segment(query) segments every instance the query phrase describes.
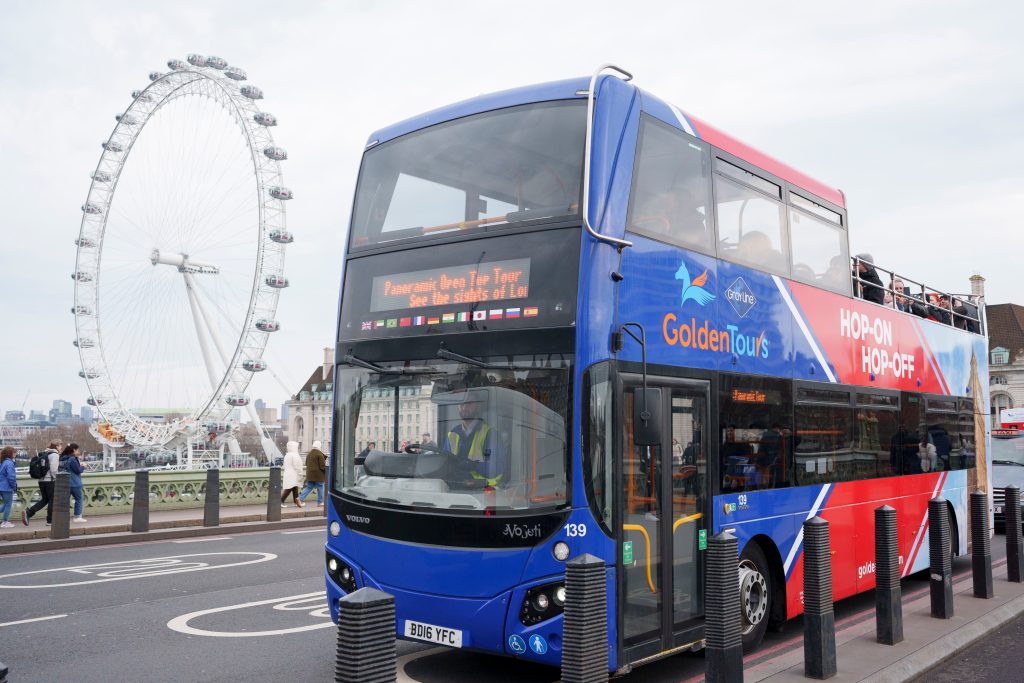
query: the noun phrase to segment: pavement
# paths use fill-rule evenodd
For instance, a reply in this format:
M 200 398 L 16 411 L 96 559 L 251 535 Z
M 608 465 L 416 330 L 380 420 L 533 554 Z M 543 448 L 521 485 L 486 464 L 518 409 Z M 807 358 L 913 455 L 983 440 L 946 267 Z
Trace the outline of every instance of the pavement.
M 149 532 L 131 533 L 132 513 L 90 516 L 85 523 L 71 523 L 69 539 L 53 540 L 49 539 L 50 527 L 45 525 L 45 512 L 41 512 L 31 519 L 28 528 L 21 523 L 20 514 L 10 520 L 17 526 L 0 530 L 0 555 L 65 549 L 192 537 L 320 526 L 325 524 L 324 509 L 313 500 L 307 501 L 304 508 L 296 508 L 290 504 L 281 508 L 281 521 L 267 522 L 267 507 L 265 503 L 256 505 L 221 506 L 219 526 L 203 527 L 203 508 L 150 511 Z

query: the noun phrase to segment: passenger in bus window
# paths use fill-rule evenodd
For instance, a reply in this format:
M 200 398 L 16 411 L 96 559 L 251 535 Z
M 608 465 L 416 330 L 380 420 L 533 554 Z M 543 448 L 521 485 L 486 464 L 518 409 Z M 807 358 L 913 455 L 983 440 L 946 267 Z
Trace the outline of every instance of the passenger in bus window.
M 759 230 L 753 230 L 742 234 L 737 254 L 739 259 L 768 269 L 777 271 L 786 269 L 785 259 L 780 251 L 775 248 L 769 235 Z
M 879 304 L 884 304 L 884 287 L 875 267 L 873 257 L 870 253 L 862 253 L 857 255 L 857 263 L 855 275 L 855 289 L 859 294 L 860 298 Z
M 707 247 L 710 241 L 706 223 L 703 205 L 685 185 L 683 181 L 674 181 L 672 185 L 664 191 L 653 193 L 645 200 L 641 201 L 634 221 L 638 226 L 658 235 L 663 235 L 668 241 L 689 246 Z

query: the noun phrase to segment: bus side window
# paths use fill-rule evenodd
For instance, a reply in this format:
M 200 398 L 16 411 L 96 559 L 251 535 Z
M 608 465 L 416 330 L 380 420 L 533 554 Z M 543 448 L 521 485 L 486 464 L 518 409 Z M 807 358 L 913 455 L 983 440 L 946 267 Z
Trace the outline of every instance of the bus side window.
M 796 425 L 796 480 L 798 485 L 806 485 L 853 480 L 858 478 L 853 445 L 853 413 L 849 391 L 830 387 L 819 389 L 799 387 L 796 393 L 795 421 Z
M 583 473 L 588 502 L 595 517 L 606 531 L 611 535 L 612 509 L 615 488 L 612 481 L 613 472 L 612 461 L 615 422 L 612 410 L 612 384 L 610 380 L 608 364 L 604 362 L 585 371 L 583 386 Z
M 763 377 L 723 374 L 719 392 L 720 438 L 720 467 L 723 493 L 790 486 L 792 481 L 794 441 L 792 428 L 791 395 L 791 382 Z

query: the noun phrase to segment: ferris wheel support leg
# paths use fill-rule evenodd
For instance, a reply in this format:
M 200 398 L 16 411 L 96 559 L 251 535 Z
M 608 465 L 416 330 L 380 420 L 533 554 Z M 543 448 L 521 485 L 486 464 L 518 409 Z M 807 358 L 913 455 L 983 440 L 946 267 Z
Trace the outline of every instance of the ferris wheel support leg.
M 264 427 L 258 413 L 253 405 L 249 404 L 246 408 L 260 438 L 261 444 L 270 466 L 273 466 L 282 455 L 279 449 Z
M 189 273 L 183 273 L 186 289 L 200 347 L 204 362 L 212 388 L 215 392 L 219 385 L 218 376 L 213 367 L 213 360 L 210 353 L 206 338 L 203 332 L 201 317 L 205 320 L 192 278 Z M 181 452 L 179 447 L 179 465 Z

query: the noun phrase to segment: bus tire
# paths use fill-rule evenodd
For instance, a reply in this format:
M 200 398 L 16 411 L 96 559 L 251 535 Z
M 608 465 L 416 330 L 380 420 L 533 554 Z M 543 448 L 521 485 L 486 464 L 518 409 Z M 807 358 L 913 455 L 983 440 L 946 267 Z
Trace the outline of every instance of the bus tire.
M 739 583 L 742 643 L 744 652 L 748 653 L 757 649 L 763 640 L 768 626 L 773 598 L 771 570 L 763 551 L 756 541 L 747 542 L 739 561 Z
M 957 519 L 951 504 L 949 505 L 948 512 L 950 532 L 951 550 L 951 564 L 958 555 L 959 547 L 959 539 Z

